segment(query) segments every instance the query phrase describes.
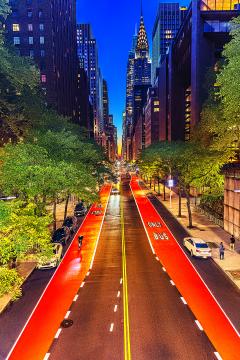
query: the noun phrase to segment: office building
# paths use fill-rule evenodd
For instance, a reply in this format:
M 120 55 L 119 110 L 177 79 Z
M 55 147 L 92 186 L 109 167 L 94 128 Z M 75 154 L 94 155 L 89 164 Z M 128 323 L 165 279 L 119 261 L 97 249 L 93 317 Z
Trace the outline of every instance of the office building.
M 75 1 L 71 0 L 67 0 L 60 2 L 56 0 L 49 1 L 45 0 L 40 1 L 22 0 L 10 0 L 9 4 L 12 11 L 9 15 L 6 21 L 6 36 L 8 41 L 15 46 L 16 50 L 19 55 L 33 58 L 40 70 L 40 75 L 41 85 L 46 96 L 47 102 L 55 108 L 59 114 L 70 117 L 76 121 L 79 121 L 79 106 L 77 77 L 78 73 L 78 65 L 76 43 L 76 14 Z
M 159 101 L 158 97 L 157 88 L 149 88 L 148 91 L 146 104 L 144 109 L 145 129 L 145 148 L 146 148 L 152 144 L 158 142 L 159 140 L 159 112 L 160 110 L 159 105 Z
M 219 0 L 211 1 L 203 1 L 199 0 L 191 3 L 180 28 L 176 36 L 171 45 L 169 53 L 161 64 L 158 74 L 158 89 L 160 105 L 160 140 L 181 140 L 188 141 L 191 137 L 192 131 L 195 126 L 200 120 L 200 116 L 203 103 L 208 96 L 208 90 L 205 85 L 206 81 L 206 76 L 209 70 L 214 68 L 221 58 L 224 46 L 230 39 L 230 20 L 240 15 L 239 0 L 229 1 L 224 2 Z
M 152 34 L 152 84 L 154 84 L 156 77 L 156 73 L 157 69 L 163 60 L 167 52 L 171 42 L 174 38 L 181 24 L 183 19 L 186 12 L 186 7 L 180 7 L 179 3 L 159 3 L 158 9 L 156 18 Z

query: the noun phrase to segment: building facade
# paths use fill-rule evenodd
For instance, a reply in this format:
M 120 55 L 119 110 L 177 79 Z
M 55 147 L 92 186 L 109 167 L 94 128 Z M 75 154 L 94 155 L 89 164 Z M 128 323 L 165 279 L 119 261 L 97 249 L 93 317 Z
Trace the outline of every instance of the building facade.
M 79 123 L 79 116 L 78 77 L 78 65 L 76 43 L 76 5 L 74 0 L 66 0 L 61 2 L 54 0 L 50 2 L 47 0 L 37 1 L 27 0 L 10 0 L 9 4 L 12 11 L 6 21 L 6 33 L 7 40 L 15 46 L 16 50 L 19 55 L 33 58 L 40 70 L 40 79 L 43 90 L 46 95 L 47 102 L 55 108 L 59 114 L 70 117 Z
M 155 82 L 157 69 L 163 60 L 167 52 L 172 40 L 175 37 L 184 17 L 186 11 L 186 7 L 180 7 L 179 3 L 159 3 L 158 9 L 156 18 L 152 34 L 152 84 L 156 83 Z
M 101 88 L 102 84 L 101 74 L 99 70 L 98 53 L 97 44 L 96 40 L 93 36 L 90 24 L 77 24 L 77 52 L 80 64 L 80 66 L 84 69 L 86 73 L 88 78 L 89 88 L 89 93 L 91 101 L 93 107 L 94 119 L 94 136 L 98 143 L 100 142 L 100 138 L 102 123 L 102 92 Z
M 158 142 L 159 140 L 159 112 L 160 112 L 158 95 L 157 92 L 157 88 L 149 88 L 148 91 L 147 97 L 147 101 L 144 109 L 145 127 L 145 148 L 146 148 L 152 144 Z
M 159 68 L 158 77 L 158 86 L 160 106 L 160 140 L 179 140 L 188 141 L 191 137 L 192 131 L 195 126 L 200 120 L 200 116 L 203 103 L 209 94 L 205 86 L 206 78 L 209 69 L 214 69 L 217 62 L 221 59 L 223 47 L 230 39 L 229 33 L 230 27 L 229 23 L 232 18 L 240 15 L 239 0 L 223 2 L 219 0 L 213 1 L 203 1 L 199 0 L 191 3 L 180 28 L 176 36 L 171 45 L 169 52 Z
M 133 160 L 138 151 L 134 150 L 134 143 L 138 142 L 137 133 L 135 136 L 135 131 L 139 118 L 143 114 L 143 110 L 147 97 L 147 91 L 151 84 L 151 61 L 149 53 L 149 47 L 146 30 L 145 28 L 143 15 L 141 14 L 138 34 L 134 36 L 133 41 L 134 50 L 132 49 L 129 55 L 127 70 L 127 83 L 126 106 L 124 121 L 123 138 L 123 142 L 122 146 L 123 150 L 123 155 L 126 160 Z M 142 139 L 138 141 L 142 144 Z

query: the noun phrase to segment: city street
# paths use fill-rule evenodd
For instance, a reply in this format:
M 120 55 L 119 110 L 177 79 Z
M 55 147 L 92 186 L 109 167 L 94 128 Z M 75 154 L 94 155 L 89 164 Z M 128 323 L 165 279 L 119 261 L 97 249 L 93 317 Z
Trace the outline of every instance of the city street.
M 51 359 L 67 358 L 72 359 L 160 359 L 196 359 L 196 353 L 199 359 L 214 359 L 214 349 L 204 333 L 196 326 L 193 315 L 189 309 L 182 301 L 176 287 L 172 286 L 167 275 L 162 270 L 152 253 L 136 206 L 129 187 L 129 181 L 125 181 L 122 186 L 122 201 L 119 195 L 111 196 L 99 242 L 93 269 L 86 279 L 84 287 L 79 290 L 79 298 L 71 308 L 72 327 L 63 330 L 57 339 L 55 339 L 49 351 Z M 122 270 L 121 240 L 125 242 L 127 278 L 123 279 Z M 129 319 L 127 319 L 123 306 L 124 288 L 124 281 L 127 281 Z M 125 339 L 129 346 L 129 351 L 124 345 L 124 328 L 126 324 L 129 328 L 129 339 Z M 124 235 L 121 234 L 121 205 L 124 216 Z

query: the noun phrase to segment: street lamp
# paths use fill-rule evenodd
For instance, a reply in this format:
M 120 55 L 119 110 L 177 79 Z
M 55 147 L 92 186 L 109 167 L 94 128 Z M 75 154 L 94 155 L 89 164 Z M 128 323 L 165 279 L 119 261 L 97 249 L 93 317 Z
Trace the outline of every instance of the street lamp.
M 170 178 L 168 181 L 168 186 L 170 189 L 170 208 L 172 208 L 172 188 L 174 185 L 174 180 Z

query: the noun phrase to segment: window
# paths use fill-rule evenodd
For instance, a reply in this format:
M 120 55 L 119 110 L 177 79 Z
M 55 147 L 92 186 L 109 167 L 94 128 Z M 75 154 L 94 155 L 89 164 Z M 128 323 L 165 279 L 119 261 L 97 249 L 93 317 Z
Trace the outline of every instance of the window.
M 28 18 L 31 18 L 33 14 L 32 11 L 33 10 L 28 10 L 27 13 Z
M 45 50 L 41 50 L 40 52 L 40 56 L 43 57 L 45 56 Z
M 28 39 L 28 43 L 31 44 L 33 44 L 33 37 L 29 37 Z
M 45 74 L 42 74 L 41 77 L 41 81 L 42 83 L 46 83 L 47 79 Z
M 33 31 L 33 24 L 28 24 L 28 31 Z
M 30 50 L 29 53 L 29 57 L 32 58 L 34 57 L 34 50 Z
M 43 15 L 43 11 L 41 10 L 39 10 L 38 15 L 38 16 L 40 19 Z
M 40 36 L 39 41 L 40 39 L 40 44 L 44 44 L 44 36 Z
M 12 27 L 13 32 L 16 32 L 20 31 L 20 27 L 19 24 L 13 24 Z
M 42 24 L 39 24 L 39 30 L 42 31 L 44 30 L 44 24 L 40 23 Z
M 13 37 L 13 41 L 14 45 L 19 45 L 20 43 L 20 37 Z

